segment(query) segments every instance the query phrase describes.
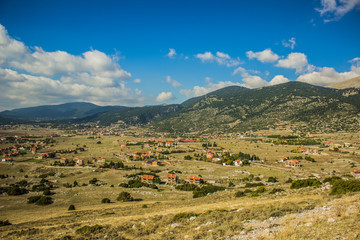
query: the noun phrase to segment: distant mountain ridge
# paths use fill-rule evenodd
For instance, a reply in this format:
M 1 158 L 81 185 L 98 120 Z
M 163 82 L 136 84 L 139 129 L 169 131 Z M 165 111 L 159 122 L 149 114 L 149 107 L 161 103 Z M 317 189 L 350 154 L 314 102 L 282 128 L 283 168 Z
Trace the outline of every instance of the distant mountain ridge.
M 67 103 L 56 105 L 47 105 L 34 107 L 24 108 L 17 109 L 4 111 L 0 113 L 0 116 L 4 118 L 13 119 L 26 120 L 30 121 L 37 120 L 42 120 L 44 121 L 49 120 L 72 119 L 78 118 L 82 118 L 96 114 L 114 109 L 123 108 L 119 106 L 107 106 L 103 107 L 91 103 L 81 102 L 74 102 L 72 103 Z
M 336 83 L 331 84 L 326 86 L 326 87 L 339 89 L 343 89 L 356 88 L 360 89 L 360 76 L 353 78 L 348 80 Z
M 179 133 L 192 132 L 202 133 L 207 132 L 227 132 L 255 130 L 274 128 L 286 128 L 290 127 L 295 130 L 306 132 L 360 131 L 360 89 L 338 89 L 316 86 L 296 81 L 255 89 L 249 89 L 237 86 L 232 86 L 217 90 L 202 96 L 189 99 L 181 104 L 164 105 L 140 107 L 101 107 L 91 104 L 81 103 L 75 107 L 71 104 L 73 110 L 65 110 L 63 106 L 55 106 L 58 119 L 60 115 L 69 123 L 86 123 L 90 122 L 105 126 L 115 123 L 120 123 L 124 126 L 146 126 L 157 131 L 175 132 Z M 32 109 L 47 109 L 47 114 L 53 113 L 48 108 L 52 106 L 41 106 L 17 111 L 30 113 Z M 20 114 L 13 109 L 12 114 L 3 115 L 3 111 L 0 116 L 7 119 Z

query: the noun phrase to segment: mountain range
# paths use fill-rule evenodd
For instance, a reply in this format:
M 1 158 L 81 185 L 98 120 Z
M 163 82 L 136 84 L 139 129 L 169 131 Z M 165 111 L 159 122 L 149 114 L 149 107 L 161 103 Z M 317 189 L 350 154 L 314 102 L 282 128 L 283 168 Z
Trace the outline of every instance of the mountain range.
M 192 98 L 180 104 L 139 107 L 129 107 L 111 106 L 103 107 L 88 103 L 70 103 L 51 106 L 43 106 L 0 112 L 0 121 L 7 124 L 10 120 L 17 121 L 39 121 L 60 120 L 64 123 L 86 123 L 93 122 L 100 125 L 121 124 L 127 126 L 145 126 L 158 131 L 175 132 L 179 133 L 188 132 L 226 132 L 243 131 L 276 128 L 290 128 L 304 132 L 360 131 L 360 88 L 339 89 L 326 87 L 321 87 L 295 81 L 277 85 L 254 89 L 235 86 L 223 88 L 199 97 Z

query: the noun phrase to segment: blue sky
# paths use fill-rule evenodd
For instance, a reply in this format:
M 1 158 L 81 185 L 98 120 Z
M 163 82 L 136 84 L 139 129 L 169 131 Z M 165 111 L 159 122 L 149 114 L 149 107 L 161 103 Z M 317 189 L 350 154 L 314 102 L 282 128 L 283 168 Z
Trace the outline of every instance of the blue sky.
M 359 58 L 360 54 L 360 0 L 348 0 L 226 1 L 36 1 L 0 0 L 0 79 L 1 85 L 0 110 L 47 104 L 56 104 L 73 101 L 84 101 L 102 105 L 142 106 L 146 105 L 179 103 L 191 97 L 198 96 L 225 86 L 236 85 L 254 88 L 272 85 L 290 81 L 301 81 L 322 86 L 360 76 Z

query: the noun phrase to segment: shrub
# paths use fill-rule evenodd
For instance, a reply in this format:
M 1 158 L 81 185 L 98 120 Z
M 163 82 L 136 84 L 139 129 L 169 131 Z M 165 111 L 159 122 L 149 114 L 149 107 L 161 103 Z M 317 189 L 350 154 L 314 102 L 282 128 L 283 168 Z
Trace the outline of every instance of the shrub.
M 51 197 L 43 196 L 41 196 L 38 201 L 35 202 L 36 205 L 48 205 L 52 203 L 53 202 Z
M 292 183 L 294 181 L 290 178 L 284 183 Z
M 332 176 L 334 177 L 328 177 L 324 179 L 323 183 L 330 182 L 331 184 L 335 181 L 340 180 L 342 180 L 342 178 L 337 176 Z
M 72 204 L 68 207 L 68 211 L 70 211 L 75 210 L 75 206 Z
M 307 187 L 317 187 L 321 185 L 321 182 L 319 180 L 315 179 L 302 179 L 304 180 L 299 180 L 293 181 L 290 187 L 292 189 L 297 189 Z
M 284 190 L 280 188 L 276 188 L 272 189 L 269 193 L 270 194 L 274 194 L 278 192 L 283 192 Z
M 98 181 L 97 178 L 92 178 L 94 179 L 89 180 L 89 184 L 94 184 L 94 186 L 97 182 Z
M 315 162 L 315 159 L 309 156 L 307 156 L 306 155 L 305 160 L 312 162 Z
M 253 191 L 249 189 L 245 189 L 244 192 L 245 193 L 249 193 L 253 192 Z
M 273 183 L 278 182 L 277 178 L 275 177 L 269 177 L 267 181 L 268 182 L 272 182 Z
M 108 198 L 103 198 L 101 201 L 101 203 L 111 203 L 110 199 Z
M 242 191 L 237 191 L 235 194 L 235 196 L 236 198 L 246 196 L 246 194 Z
M 207 194 L 225 190 L 225 188 L 223 187 L 216 186 L 208 184 L 203 186 L 199 189 L 194 190 L 193 193 L 193 198 L 197 198 L 206 196 Z
M 259 193 L 255 191 L 253 192 L 252 192 L 250 196 L 253 197 L 258 197 L 259 195 Z
M 96 233 L 100 231 L 103 227 L 104 226 L 99 225 L 96 225 L 92 226 L 85 226 L 78 229 L 76 231 L 77 234 L 81 234 L 83 235 Z
M 126 192 L 122 192 L 118 195 L 117 200 L 118 201 L 126 202 L 131 201 L 133 201 L 134 200 L 132 196 L 131 197 L 130 193 Z
M 187 183 L 185 183 L 181 185 L 177 185 L 175 188 L 175 189 L 185 191 L 193 191 L 199 189 L 199 187 L 193 184 Z
M 260 176 L 259 178 L 258 176 L 253 179 L 255 181 L 261 181 Z
M 260 193 L 264 193 L 266 190 L 264 186 L 262 186 L 258 187 L 255 191 L 255 192 Z
M 26 203 L 31 204 L 37 202 L 41 197 L 42 196 L 32 196 L 28 198 L 28 202 Z
M 141 208 L 147 208 L 149 207 L 145 204 L 141 206 L 143 207 Z
M 333 185 L 331 190 L 330 195 L 336 195 L 345 194 L 351 192 L 356 192 L 360 191 L 360 180 L 338 180 L 336 181 L 335 181 L 331 184 Z
M 255 187 L 264 186 L 264 184 L 260 182 L 261 183 L 246 183 L 245 188 L 250 188 Z
M 50 190 L 51 189 L 46 189 L 45 191 L 44 189 L 43 195 L 44 195 L 48 196 L 52 194 Z
M 8 188 L 6 188 L 6 190 L 7 194 L 11 196 L 20 195 L 22 195 L 28 193 L 28 190 L 24 188 L 20 188 L 19 186 L 12 186 Z
M 1 220 L 0 222 L 0 226 L 4 226 L 11 225 L 11 223 L 7 220 L 3 220 L 5 221 Z

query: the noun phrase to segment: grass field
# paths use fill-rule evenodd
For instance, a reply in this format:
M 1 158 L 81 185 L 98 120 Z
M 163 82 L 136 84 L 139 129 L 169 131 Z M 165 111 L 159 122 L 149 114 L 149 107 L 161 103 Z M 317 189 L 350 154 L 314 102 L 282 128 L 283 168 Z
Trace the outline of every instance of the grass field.
M 114 156 L 119 152 L 133 153 L 157 150 L 154 146 L 147 148 L 141 145 L 121 147 L 121 144 L 135 140 L 142 143 L 146 138 L 136 137 L 102 136 L 98 138 L 89 138 L 89 136 L 66 136 L 60 131 L 53 131 L 60 135 L 53 138 L 55 142 L 44 146 L 36 154 L 28 153 L 14 157 L 12 163 L 0 162 L 0 174 L 9 176 L 0 180 L 1 187 L 7 187 L 22 180 L 27 180 L 30 191 L 32 186 L 40 183 L 42 174 L 53 173 L 45 178 L 53 184 L 52 194 L 53 204 L 42 206 L 26 203 L 30 196 L 42 195 L 42 192 L 32 192 L 17 196 L 10 196 L 6 193 L 0 194 L 0 221 L 8 220 L 12 225 L 0 226 L 0 239 L 196 239 L 337 239 L 357 239 L 360 235 L 359 221 L 360 203 L 360 193 L 353 193 L 337 196 L 330 195 L 331 185 L 325 184 L 319 187 L 310 187 L 298 189 L 290 189 L 290 183 L 284 183 L 290 178 L 295 180 L 313 176 L 321 181 L 330 176 L 338 176 L 348 180 L 358 177 L 350 173 L 354 169 L 359 169 L 360 164 L 359 145 L 354 144 L 360 140 L 360 134 L 333 134 L 312 136 L 326 142 L 342 143 L 349 142 L 354 145 L 344 148 L 344 152 L 335 152 L 325 147 L 320 155 L 311 155 L 317 162 L 301 160 L 302 168 L 286 168 L 283 163 L 278 163 L 281 157 L 306 156 L 290 151 L 305 146 L 279 145 L 254 140 L 257 138 L 213 138 L 209 142 L 216 142 L 219 147 L 234 153 L 242 152 L 258 155 L 261 161 L 254 162 L 249 166 L 224 166 L 211 162 L 192 160 L 184 160 L 184 156 L 207 151 L 202 146 L 203 142 L 187 143 L 179 142 L 176 150 L 183 150 L 187 152 L 170 154 L 164 166 L 145 166 L 142 161 L 131 161 L 127 158 Z M 175 170 L 180 179 L 187 180 L 188 175 L 201 175 L 205 181 L 225 187 L 226 190 L 213 193 L 201 198 L 193 198 L 192 192 L 178 190 L 169 185 L 157 185 L 158 189 L 143 188 L 123 188 L 118 185 L 130 181 L 127 175 L 152 170 L 164 181 L 169 171 Z M 78 157 L 90 162 L 103 156 L 108 161 L 122 161 L 127 167 L 135 166 L 138 170 L 112 169 L 101 169 L 90 166 L 78 167 L 51 166 L 62 157 L 70 159 Z M 236 199 L 235 192 L 246 190 L 244 178 L 252 176 L 265 185 L 265 192 L 252 196 L 252 192 Z M 58 149 L 69 150 L 84 146 L 87 151 L 75 153 L 58 153 L 55 159 L 38 159 L 38 154 Z M 23 133 L 45 136 L 45 129 L 31 129 L 10 130 L 2 130 L 2 136 L 13 136 Z M 136 201 L 122 202 L 115 200 L 121 191 L 129 192 Z M 99 186 L 92 186 L 89 182 L 93 177 L 99 180 Z M 269 176 L 279 179 L 277 183 L 267 183 Z M 109 198 L 112 202 L 106 204 L 100 203 L 103 198 Z M 274 194 L 269 193 L 275 188 L 285 190 Z M 67 211 L 71 203 L 75 206 L 75 211 Z M 246 188 L 256 192 L 257 187 Z M 4 143 L 1 147 L 7 147 L 12 144 Z M 76 181 L 78 186 L 70 187 Z

